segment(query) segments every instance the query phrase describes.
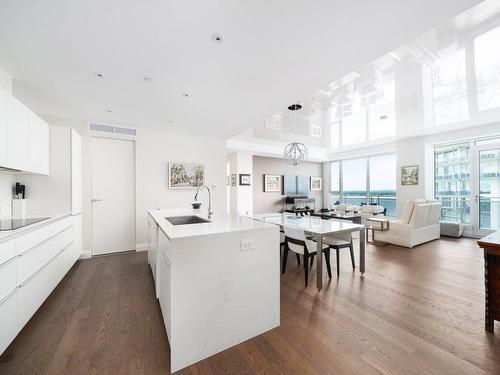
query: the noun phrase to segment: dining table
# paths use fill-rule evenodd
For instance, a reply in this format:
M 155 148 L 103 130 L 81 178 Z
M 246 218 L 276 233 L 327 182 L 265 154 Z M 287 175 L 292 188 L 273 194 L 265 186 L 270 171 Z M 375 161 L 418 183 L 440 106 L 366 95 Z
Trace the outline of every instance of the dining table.
M 336 234 L 345 233 L 359 232 L 359 270 L 362 276 L 365 272 L 365 226 L 361 224 L 355 224 L 351 222 L 343 220 L 326 220 L 319 217 L 311 216 L 298 216 L 294 214 L 286 213 L 271 213 L 267 214 L 256 214 L 250 215 L 251 218 L 273 224 L 277 225 L 282 229 L 286 227 L 304 230 L 306 236 L 312 237 L 316 241 L 318 254 L 322 253 L 324 237 L 335 237 Z M 316 283 L 318 291 L 322 290 L 323 276 L 323 262 L 317 260 L 316 265 Z

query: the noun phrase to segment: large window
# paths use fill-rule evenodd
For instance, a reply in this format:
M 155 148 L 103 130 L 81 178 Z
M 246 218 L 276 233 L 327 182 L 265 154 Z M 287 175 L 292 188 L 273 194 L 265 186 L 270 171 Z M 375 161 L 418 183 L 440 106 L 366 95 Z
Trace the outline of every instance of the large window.
M 470 223 L 470 178 L 469 143 L 463 144 L 435 147 L 434 156 L 434 164 L 435 198 L 441 200 L 442 204 L 442 208 L 441 219 L 448 221 Z
M 330 165 L 331 176 L 330 185 L 330 203 L 333 205 L 339 202 L 349 204 L 359 205 L 368 204 L 377 204 L 382 206 L 387 209 L 386 215 L 396 217 L 396 158 L 395 154 L 385 154 L 367 158 L 351 159 L 332 162 Z
M 432 68 L 432 79 L 434 112 L 434 122 L 436 126 L 467 120 L 469 116 L 467 87 L 466 78 L 466 72 L 465 49 L 460 49 L 442 58 L 435 62 Z
M 364 158 L 360 159 L 343 160 L 342 174 L 343 194 L 343 202 L 348 204 L 361 205 L 361 203 L 366 204 L 367 200 L 367 159 Z
M 494 29 L 477 37 L 474 42 L 475 54 L 475 62 L 478 102 L 478 108 L 480 111 L 498 107 L 500 107 L 500 50 L 499 46 L 500 40 L 500 26 Z
M 382 206 L 387 209 L 387 216 L 396 216 L 396 157 L 393 153 L 387 155 L 375 156 L 370 158 L 370 190 L 371 202 Z

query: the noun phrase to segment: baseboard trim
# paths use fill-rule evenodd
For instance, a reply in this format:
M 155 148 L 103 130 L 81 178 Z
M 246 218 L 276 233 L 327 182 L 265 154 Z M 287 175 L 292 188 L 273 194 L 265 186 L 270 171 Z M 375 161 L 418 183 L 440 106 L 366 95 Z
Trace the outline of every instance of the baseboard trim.
M 91 256 L 90 251 L 88 252 L 84 252 L 80 255 L 79 259 L 89 259 L 93 256 Z
M 136 244 L 136 250 L 137 252 L 146 251 L 148 250 L 148 243 L 138 243 L 140 244 Z

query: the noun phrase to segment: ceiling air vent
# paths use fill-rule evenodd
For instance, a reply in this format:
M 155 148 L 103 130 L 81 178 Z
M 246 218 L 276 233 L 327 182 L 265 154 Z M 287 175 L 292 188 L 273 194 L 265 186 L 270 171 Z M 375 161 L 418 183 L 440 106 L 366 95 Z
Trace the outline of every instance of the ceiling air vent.
M 136 129 L 113 126 L 100 124 L 90 123 L 89 126 L 89 130 L 103 132 L 111 133 L 116 134 L 132 136 L 136 136 Z

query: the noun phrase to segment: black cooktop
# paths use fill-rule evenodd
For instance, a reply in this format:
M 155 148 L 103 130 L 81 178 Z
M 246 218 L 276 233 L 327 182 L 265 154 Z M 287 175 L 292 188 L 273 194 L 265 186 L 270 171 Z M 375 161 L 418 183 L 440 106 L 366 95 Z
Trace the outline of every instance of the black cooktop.
M 0 231 L 14 230 L 40 221 L 48 219 L 48 217 L 44 217 L 40 218 L 35 218 L 13 219 L 4 219 L 0 220 Z

